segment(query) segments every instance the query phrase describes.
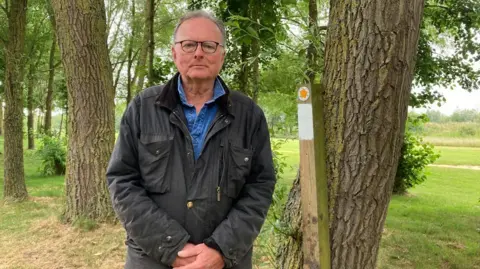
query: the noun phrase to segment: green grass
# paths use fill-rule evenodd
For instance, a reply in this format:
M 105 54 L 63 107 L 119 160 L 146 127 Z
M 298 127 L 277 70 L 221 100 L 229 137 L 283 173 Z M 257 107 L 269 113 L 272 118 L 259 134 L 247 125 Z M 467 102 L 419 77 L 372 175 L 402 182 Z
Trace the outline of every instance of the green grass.
M 434 163 L 436 164 L 459 165 L 465 165 L 480 166 L 480 148 L 456 147 L 449 147 L 435 146 L 435 151 L 440 153 L 440 158 Z
M 432 167 L 428 169 L 430 174 L 426 182 L 412 189 L 407 196 L 394 196 L 391 201 L 386 221 L 379 257 L 379 268 L 480 268 L 480 175 L 480 171 Z

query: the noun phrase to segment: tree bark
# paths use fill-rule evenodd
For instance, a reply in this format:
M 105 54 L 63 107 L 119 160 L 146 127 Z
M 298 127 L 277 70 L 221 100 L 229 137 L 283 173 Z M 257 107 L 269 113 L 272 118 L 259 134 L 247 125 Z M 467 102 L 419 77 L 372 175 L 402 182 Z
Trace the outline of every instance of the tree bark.
M 150 28 L 153 27 L 153 16 L 152 3 L 150 3 L 155 0 L 145 0 L 145 7 L 144 11 L 145 17 L 144 32 L 142 46 L 138 61 L 136 68 L 136 76 L 138 80 L 136 89 L 136 93 L 140 92 L 143 88 L 144 84 L 144 80 L 146 73 L 146 64 L 148 53 L 148 49 L 150 41 Z
M 68 98 L 68 144 L 66 186 L 66 204 L 65 219 L 70 222 L 83 217 L 99 221 L 108 221 L 114 218 L 104 176 L 114 141 L 114 106 L 113 81 L 107 45 L 105 9 L 103 0 L 81 0 L 73 1 L 53 0 L 52 4 L 56 20 L 57 37 L 67 80 Z
M 327 171 L 329 190 L 329 208 L 331 255 L 332 269 L 366 269 L 375 268 L 381 236 L 391 195 L 402 144 L 407 112 L 408 102 L 414 71 L 414 63 L 424 2 L 423 0 L 393 0 L 357 1 L 331 1 L 329 29 L 327 34 L 325 64 L 322 82 L 325 103 L 324 112 L 327 154 Z M 282 254 L 288 256 L 296 254 L 293 252 Z
M 34 124 L 33 103 L 33 94 L 34 80 L 33 76 L 30 72 L 34 72 L 30 69 L 29 73 L 27 92 L 27 108 L 28 112 L 27 121 L 27 127 L 28 145 L 28 149 L 32 151 L 35 147 L 34 132 Z
M 49 14 L 52 27 L 52 42 L 50 50 L 49 63 L 49 72 L 48 81 L 47 94 L 45 106 L 45 113 L 44 134 L 51 135 L 52 106 L 53 100 L 53 85 L 55 73 L 55 66 L 54 59 L 55 61 L 56 39 L 56 34 L 55 30 L 56 26 L 55 18 L 52 10 L 50 4 L 47 3 L 48 7 L 47 9 Z
M 131 29 L 131 35 L 129 39 L 128 46 L 128 50 L 127 77 L 127 90 L 126 103 L 129 104 L 132 98 L 132 85 L 134 85 L 134 79 L 132 79 L 132 76 L 131 71 L 134 59 L 133 58 L 133 43 L 135 36 L 135 16 L 136 12 L 135 5 L 135 0 L 132 0 L 132 7 L 131 12 L 132 10 Z
M 23 92 L 22 87 L 24 66 L 25 64 L 24 51 L 26 24 L 26 18 L 27 0 L 16 0 L 11 3 L 8 19 L 8 41 L 6 51 L 5 90 L 5 99 L 6 103 L 4 124 L 5 128 L 4 149 L 4 198 L 11 200 L 25 200 L 28 196 L 25 183 L 24 172 L 23 147 Z
M 278 249 L 276 262 L 279 269 L 299 269 L 303 268 L 303 258 L 302 245 L 303 241 L 302 234 L 302 227 L 301 204 L 300 194 L 301 190 L 299 173 L 298 173 L 288 197 L 283 216 L 282 217 L 281 222 L 287 226 L 286 233 L 281 234 L 286 237 L 280 241 L 281 243 Z
M 3 98 L 0 93 L 0 136 L 3 135 L 3 123 L 4 125 L 3 117 L 4 119 L 3 114 Z
M 154 33 L 154 28 L 155 6 L 155 0 L 151 0 L 150 3 L 150 10 L 148 28 L 149 39 L 148 54 L 148 81 L 147 86 L 152 86 L 154 83 L 154 71 L 153 67 L 154 57 L 155 44 Z

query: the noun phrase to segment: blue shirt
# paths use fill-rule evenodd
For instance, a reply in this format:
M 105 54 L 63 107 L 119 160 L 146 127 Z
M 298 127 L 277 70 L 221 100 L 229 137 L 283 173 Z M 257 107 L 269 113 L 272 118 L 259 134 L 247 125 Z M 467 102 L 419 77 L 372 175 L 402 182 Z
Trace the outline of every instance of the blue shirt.
M 195 107 L 187 102 L 186 96 L 183 88 L 180 75 L 178 81 L 178 90 L 183 107 L 184 112 L 187 122 L 187 126 L 191 136 L 193 144 L 194 155 L 196 161 L 199 158 L 209 127 L 214 119 L 218 109 L 218 105 L 214 101 L 225 94 L 225 91 L 218 78 L 215 80 L 214 87 L 214 91 L 213 98 L 206 102 L 197 116 Z

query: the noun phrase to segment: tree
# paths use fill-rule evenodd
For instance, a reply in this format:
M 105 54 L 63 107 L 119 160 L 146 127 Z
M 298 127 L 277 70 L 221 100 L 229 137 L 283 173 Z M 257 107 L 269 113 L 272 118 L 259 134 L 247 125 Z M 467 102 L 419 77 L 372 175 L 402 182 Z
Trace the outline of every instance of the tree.
M 112 210 L 104 175 L 114 142 L 114 98 L 112 72 L 108 54 L 106 28 L 105 8 L 103 0 L 91 0 L 71 1 L 53 0 L 52 5 L 56 21 L 56 32 L 67 82 L 68 96 L 68 146 L 66 184 L 66 205 L 65 220 L 72 221 L 84 217 L 101 221 L 112 219 L 114 215 Z
M 6 48 L 5 91 L 5 103 L 6 101 L 4 127 L 5 125 L 4 162 L 4 199 L 21 200 L 27 199 L 28 195 L 25 185 L 23 151 L 23 92 L 22 88 L 23 82 L 23 74 L 25 65 L 24 48 L 25 40 L 27 0 L 16 0 L 11 2 L 8 14 L 8 39 Z
M 55 65 L 56 38 L 55 28 L 56 28 L 55 18 L 53 12 L 50 1 L 47 1 L 47 10 L 51 25 L 52 29 L 51 42 L 49 57 L 48 74 L 48 80 L 47 93 L 45 105 L 45 111 L 44 134 L 51 134 L 52 106 L 53 106 L 54 90 Z
M 151 40 L 154 24 L 154 8 L 155 10 L 154 0 L 145 0 L 145 6 L 144 10 L 145 22 L 144 27 L 143 40 L 141 49 L 136 68 L 137 85 L 136 92 L 142 91 L 144 84 L 144 79 L 148 71 L 146 66 L 147 58 L 149 51 L 153 51 L 153 48 L 149 48 L 153 45 L 153 40 Z
M 331 1 L 329 22 L 325 50 L 325 62 L 322 80 L 322 85 L 325 107 L 318 107 L 318 98 L 314 98 L 314 118 L 318 117 L 320 109 L 324 111 L 327 155 L 327 174 L 329 185 L 329 212 L 332 268 L 375 268 L 376 259 L 388 205 L 390 200 L 404 133 L 409 98 L 414 71 L 414 63 L 424 2 L 404 0 L 398 1 L 359 1 Z M 294 252 L 283 252 L 284 256 L 292 257 L 299 254 Z M 304 264 L 308 264 L 308 257 L 304 257 Z M 296 212 L 285 212 L 290 216 Z M 323 93 L 313 92 L 317 96 Z

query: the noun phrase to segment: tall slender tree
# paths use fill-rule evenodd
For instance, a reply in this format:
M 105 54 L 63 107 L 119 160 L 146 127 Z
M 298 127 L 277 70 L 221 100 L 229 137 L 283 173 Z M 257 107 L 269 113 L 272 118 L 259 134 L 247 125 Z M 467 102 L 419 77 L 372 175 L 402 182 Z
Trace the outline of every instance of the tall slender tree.
M 25 64 L 24 50 L 26 26 L 26 20 L 27 0 L 15 0 L 10 3 L 8 15 L 8 39 L 6 49 L 5 92 L 5 103 L 6 101 L 4 127 L 5 125 L 5 136 L 4 151 L 5 155 L 4 162 L 4 195 L 5 199 L 18 200 L 25 200 L 28 196 L 25 183 L 24 170 L 23 147 L 23 89 L 22 89 Z
M 114 98 L 112 72 L 107 47 L 106 20 L 104 0 L 81 0 L 75 1 L 51 0 L 56 20 L 56 32 L 67 82 L 68 96 L 68 144 L 66 186 L 66 209 L 65 216 L 66 220 L 73 221 L 80 217 L 86 217 L 97 220 L 108 220 L 114 217 L 104 176 L 114 141 Z

